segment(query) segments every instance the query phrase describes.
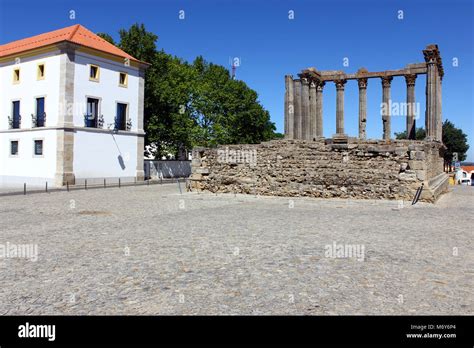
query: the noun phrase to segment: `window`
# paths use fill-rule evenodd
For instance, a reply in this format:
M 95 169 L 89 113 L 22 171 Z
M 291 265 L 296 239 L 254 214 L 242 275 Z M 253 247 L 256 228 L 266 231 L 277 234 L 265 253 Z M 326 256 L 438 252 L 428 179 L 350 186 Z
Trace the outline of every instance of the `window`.
M 38 127 L 44 127 L 45 125 L 45 115 L 46 117 L 45 110 L 45 98 L 43 97 L 38 97 L 40 98 L 36 98 L 36 111 L 35 126 Z
M 37 73 L 37 80 L 43 80 L 45 75 L 45 67 L 44 63 L 40 63 L 42 64 L 38 64 Z
M 20 128 L 21 119 L 20 110 L 20 101 L 13 101 L 12 104 L 12 112 L 13 116 L 11 120 L 11 127 L 12 129 L 16 129 Z
M 119 86 L 122 87 L 127 87 L 128 83 L 128 74 L 126 73 L 120 72 L 119 75 Z
M 10 155 L 13 156 L 18 156 L 18 150 L 19 142 L 17 141 L 11 141 L 10 144 Z
M 90 74 L 89 79 L 92 81 L 99 81 L 100 74 L 99 69 L 99 67 L 95 65 L 90 65 Z
M 129 105 L 122 103 L 117 103 L 117 113 L 115 121 L 115 129 L 118 130 L 127 130 L 127 106 Z
M 87 113 L 85 116 L 85 127 L 98 128 L 99 101 L 98 99 L 92 98 L 87 98 Z
M 34 140 L 34 155 L 37 156 L 42 156 L 43 154 L 43 140 Z
M 20 81 L 20 68 L 15 68 L 13 71 L 13 83 L 19 83 Z

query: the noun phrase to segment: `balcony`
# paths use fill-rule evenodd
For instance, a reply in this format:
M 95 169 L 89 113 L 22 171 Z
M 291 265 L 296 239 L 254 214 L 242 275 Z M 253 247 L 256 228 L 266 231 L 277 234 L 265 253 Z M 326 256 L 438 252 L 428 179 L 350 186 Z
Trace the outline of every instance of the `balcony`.
M 18 115 L 13 117 L 9 116 L 8 115 L 8 119 L 9 129 L 19 129 L 21 126 L 21 115 Z
M 37 114 L 36 116 L 33 114 L 31 114 L 32 122 L 32 128 L 43 127 L 45 127 L 46 117 L 46 113 L 44 112 L 41 114 Z
M 89 114 L 84 114 L 84 126 L 88 128 L 103 128 L 104 120 L 103 115 L 101 115 L 97 117 L 95 115 Z

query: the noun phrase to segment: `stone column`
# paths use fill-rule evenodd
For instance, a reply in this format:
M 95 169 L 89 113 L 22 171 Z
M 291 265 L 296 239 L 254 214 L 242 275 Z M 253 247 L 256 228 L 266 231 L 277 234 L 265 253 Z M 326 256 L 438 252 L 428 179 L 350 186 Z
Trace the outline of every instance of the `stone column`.
M 426 90 L 426 104 L 425 119 L 426 139 L 429 140 L 435 140 L 435 135 L 436 107 L 436 96 L 437 92 L 436 73 L 436 64 L 433 62 L 427 64 Z
M 436 45 L 429 45 L 423 52 L 426 64 L 427 64 L 426 91 L 426 107 L 425 118 L 426 140 L 437 140 L 442 141 L 441 109 L 440 94 L 441 93 L 440 80 L 443 74 L 443 70 L 439 53 L 438 46 Z
M 301 117 L 302 119 L 301 138 L 305 140 L 310 140 L 310 119 L 309 86 L 309 82 L 307 78 L 302 78 L 301 105 Z
M 366 78 L 359 78 L 358 80 L 359 92 L 359 139 L 366 139 L 366 126 L 367 106 L 367 94 L 366 94 L 368 79 Z
M 317 137 L 323 137 L 323 90 L 325 83 L 324 81 L 321 81 L 317 83 L 316 88 L 316 121 Z
M 442 79 L 443 75 L 439 74 L 438 85 L 438 95 L 437 102 L 438 100 L 437 119 L 437 135 L 436 133 L 437 138 L 441 143 L 442 141 Z
M 383 134 L 383 140 L 390 140 L 391 136 L 391 126 L 390 105 L 391 107 L 390 90 L 391 82 L 394 78 L 391 76 L 382 77 L 383 96 L 382 107 Z
M 413 140 L 416 139 L 416 123 L 415 116 L 416 118 L 415 112 L 416 108 L 415 101 L 415 81 L 418 75 L 414 74 L 408 74 L 410 75 L 405 75 L 405 77 L 407 88 L 407 110 L 406 127 L 407 139 Z
M 302 119 L 301 118 L 301 80 L 297 79 L 299 80 L 294 80 L 294 139 L 302 139 L 301 134 Z
M 317 107 L 316 84 L 313 81 L 310 85 L 310 131 L 311 129 L 310 136 L 310 140 L 316 139 L 317 135 L 317 115 L 316 111 Z
M 294 137 L 293 130 L 294 132 L 294 96 L 293 79 L 291 75 L 285 75 L 285 109 L 284 113 L 285 117 L 285 139 L 293 139 Z
M 343 79 L 339 79 L 341 80 L 336 80 L 334 81 L 336 85 L 337 94 L 336 109 L 336 136 L 341 136 L 345 135 L 344 132 L 344 87 L 347 80 Z

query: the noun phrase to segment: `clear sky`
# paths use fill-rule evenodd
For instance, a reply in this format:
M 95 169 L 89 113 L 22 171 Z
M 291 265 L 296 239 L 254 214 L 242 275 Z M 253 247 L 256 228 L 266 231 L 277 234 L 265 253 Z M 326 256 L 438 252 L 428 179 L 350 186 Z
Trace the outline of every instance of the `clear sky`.
M 443 118 L 451 120 L 468 135 L 470 146 L 468 161 L 474 161 L 473 70 L 473 5 L 471 0 L 267 0 L 179 0 L 44 0 L 40 1 L 0 0 L 0 44 L 78 23 L 95 32 L 107 32 L 117 39 L 119 28 L 127 28 L 137 22 L 145 24 L 146 28 L 159 36 L 157 46 L 170 53 L 191 61 L 198 55 L 203 55 L 205 59 L 229 67 L 229 57 L 240 57 L 241 65 L 237 70 L 237 78 L 243 80 L 259 93 L 259 100 L 270 113 L 278 131 L 283 132 L 284 74 L 296 75 L 301 69 L 312 66 L 322 70 L 343 70 L 351 74 L 362 67 L 375 71 L 403 68 L 407 63 L 424 62 L 422 51 L 428 44 L 438 43 L 443 59 L 445 74 L 443 85 Z M 368 109 L 367 132 L 370 138 L 382 138 L 382 123 L 380 113 L 382 89 L 380 80 L 370 79 L 368 87 Z M 356 81 L 346 83 L 345 102 L 345 119 L 346 133 L 356 137 L 358 124 L 358 89 Z M 328 137 L 335 133 L 335 85 L 329 82 L 324 89 L 324 135 Z M 392 101 L 403 103 L 406 99 L 406 87 L 404 79 L 400 77 L 392 81 Z M 421 104 L 421 114 L 417 125 L 424 125 L 425 91 L 425 77 L 419 75 L 416 86 L 416 98 Z M 405 130 L 405 117 L 399 116 L 392 119 L 392 132 Z M 75 11 L 75 19 L 70 19 L 70 10 Z M 294 19 L 290 19 L 289 11 L 294 11 Z

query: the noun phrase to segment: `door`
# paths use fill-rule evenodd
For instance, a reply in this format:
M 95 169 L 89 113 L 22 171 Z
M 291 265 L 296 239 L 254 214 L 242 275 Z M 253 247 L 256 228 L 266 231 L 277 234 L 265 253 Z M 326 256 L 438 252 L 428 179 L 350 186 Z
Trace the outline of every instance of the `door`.
M 20 122 L 21 118 L 20 113 L 20 101 L 13 101 L 13 117 L 12 128 L 20 128 Z
M 87 127 L 92 127 L 97 128 L 98 113 L 99 99 L 89 98 L 87 100 L 87 113 L 85 119 L 86 128 Z
M 116 123 L 115 128 L 119 130 L 126 130 L 127 109 L 127 104 L 119 103 L 117 103 L 117 110 Z
M 36 126 L 39 127 L 44 127 L 45 119 L 45 113 L 44 109 L 45 105 L 45 98 L 43 97 L 39 98 L 36 98 Z

